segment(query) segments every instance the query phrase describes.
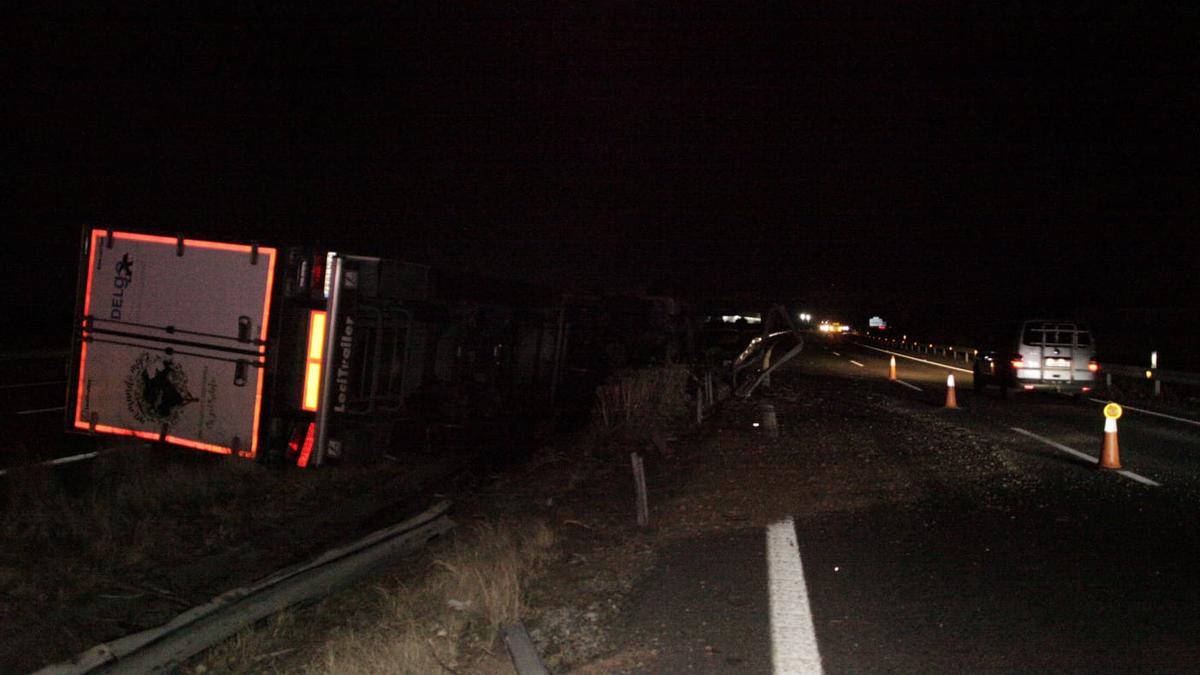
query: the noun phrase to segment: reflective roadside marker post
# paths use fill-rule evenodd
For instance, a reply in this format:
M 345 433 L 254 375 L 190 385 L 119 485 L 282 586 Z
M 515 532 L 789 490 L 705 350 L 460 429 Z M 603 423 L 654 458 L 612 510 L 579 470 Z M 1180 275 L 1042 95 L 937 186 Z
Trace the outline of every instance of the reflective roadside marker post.
M 1098 468 L 1116 470 L 1121 468 L 1119 458 L 1119 447 L 1117 433 L 1117 421 L 1123 413 L 1121 406 L 1114 402 L 1110 402 L 1102 409 L 1105 417 L 1104 438 L 1103 446 Z

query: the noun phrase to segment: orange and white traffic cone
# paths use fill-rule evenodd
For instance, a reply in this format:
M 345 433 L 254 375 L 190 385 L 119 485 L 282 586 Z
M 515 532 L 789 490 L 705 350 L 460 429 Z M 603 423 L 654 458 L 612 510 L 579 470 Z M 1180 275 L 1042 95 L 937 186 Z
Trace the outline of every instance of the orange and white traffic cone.
M 945 405 L 944 407 L 948 409 L 957 409 L 954 375 L 950 373 L 947 379 L 947 389 Z
M 1119 457 L 1119 448 L 1117 430 L 1117 421 L 1115 417 L 1107 416 L 1104 430 L 1105 432 L 1103 446 L 1099 462 L 1099 468 L 1106 469 L 1116 470 L 1121 468 Z
M 889 368 L 889 380 L 897 380 L 896 367 L 896 359 L 894 355 L 890 357 Z

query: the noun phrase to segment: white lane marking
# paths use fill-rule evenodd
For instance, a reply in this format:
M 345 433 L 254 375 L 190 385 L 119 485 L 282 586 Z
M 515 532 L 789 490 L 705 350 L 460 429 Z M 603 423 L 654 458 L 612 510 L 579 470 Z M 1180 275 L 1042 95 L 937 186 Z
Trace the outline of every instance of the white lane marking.
M 770 615 L 773 669 L 775 674 L 823 673 L 807 591 L 793 518 L 789 516 L 785 520 L 769 525 L 766 532 Z
M 854 360 L 850 360 L 850 364 L 851 363 L 859 367 L 866 367 L 861 363 Z
M 1200 421 L 1160 413 L 1121 404 L 1122 408 L 1126 410 L 1131 410 L 1145 414 L 1164 418 L 1197 426 L 1200 426 Z M 1110 401 L 1102 399 L 1094 398 L 1089 398 L 1090 401 L 1106 404 Z
M 1018 427 L 1009 427 L 1014 431 L 1018 433 L 1035 439 L 1050 446 L 1089 462 L 1093 463 L 1097 463 L 1099 458 L 1084 453 L 1052 440 L 1033 433 Z M 1115 472 L 1138 482 L 1151 486 L 1160 486 L 1160 484 L 1133 472 L 1125 470 L 1118 470 Z
M 858 344 L 861 347 L 915 361 L 964 373 L 973 373 L 972 370 L 962 368 L 949 365 L 944 363 L 940 363 L 926 360 L 887 350 L 877 348 L 866 345 Z
M 840 357 L 841 355 L 839 352 L 833 351 L 832 350 L 832 354 Z
M 53 412 L 59 412 L 64 410 L 65 406 L 60 406 L 56 407 L 21 411 L 18 411 L 14 414 L 21 415 L 29 415 Z
M 65 385 L 66 381 L 41 381 L 43 382 L 23 383 L 0 385 L 0 390 L 20 388 L 29 388 L 54 385 L 56 386 Z
M 901 379 L 897 379 L 893 381 L 895 382 L 909 388 L 919 392 L 924 390 L 918 386 L 912 384 L 905 381 Z

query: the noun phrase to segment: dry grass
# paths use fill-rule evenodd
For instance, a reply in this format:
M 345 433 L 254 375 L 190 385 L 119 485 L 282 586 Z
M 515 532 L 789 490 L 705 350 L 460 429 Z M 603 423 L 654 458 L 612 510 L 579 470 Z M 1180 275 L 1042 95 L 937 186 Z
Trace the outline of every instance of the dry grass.
M 557 555 L 557 537 L 545 523 L 480 522 L 459 533 L 454 539 L 429 552 L 424 572 L 412 577 L 410 572 L 384 582 L 370 591 L 351 592 L 339 599 L 330 599 L 317 610 L 304 612 L 311 619 L 313 614 L 342 617 L 331 627 L 310 624 L 298 632 L 299 619 L 272 619 L 213 650 L 189 670 L 193 672 L 285 672 L 359 674 L 377 673 L 512 672 L 506 651 L 495 642 L 501 624 L 520 618 L 525 608 L 525 591 L 530 579 Z M 311 645 L 301 650 L 290 650 L 304 644 Z
M 689 409 L 687 389 L 689 374 L 685 366 L 675 364 L 668 364 L 619 373 L 597 389 L 594 417 L 594 426 L 607 432 L 619 429 L 642 431 L 665 428 L 687 415 Z
M 213 461 L 207 458 L 165 460 L 150 448 L 131 448 L 100 458 L 91 467 L 79 466 L 76 478 L 65 480 L 51 469 L 27 471 L 12 478 L 0 534 L 8 547 L 47 552 L 70 552 L 66 558 L 55 557 L 65 564 L 83 562 L 106 571 L 125 568 L 179 547 L 193 556 L 219 550 L 245 529 L 253 519 L 270 518 L 273 514 L 256 501 L 274 489 L 305 489 L 307 481 L 296 475 L 286 476 L 247 461 Z
M 138 626 L 173 610 L 178 611 L 209 596 L 197 588 L 172 588 L 161 572 L 210 555 L 222 554 L 255 534 L 292 522 L 311 509 L 311 505 L 365 488 L 378 479 L 353 469 L 335 473 L 279 472 L 253 462 L 150 447 L 130 446 L 92 461 L 55 469 L 23 470 L 7 477 L 0 504 L 0 582 L 0 611 L 9 630 L 0 644 L 0 670 L 23 670 L 60 659 Z M 137 602 L 155 606 L 151 613 L 134 615 L 128 611 Z

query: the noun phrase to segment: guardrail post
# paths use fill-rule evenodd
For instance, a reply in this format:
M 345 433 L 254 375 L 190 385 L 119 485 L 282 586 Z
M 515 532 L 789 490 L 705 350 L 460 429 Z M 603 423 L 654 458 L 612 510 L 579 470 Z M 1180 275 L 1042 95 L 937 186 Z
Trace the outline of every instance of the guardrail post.
M 762 417 L 763 419 L 762 424 L 768 435 L 773 437 L 778 435 L 778 425 L 776 413 L 773 405 L 769 403 L 764 403 L 761 407 Z
M 637 523 L 639 527 L 646 527 L 648 524 L 648 497 L 645 476 L 644 461 L 638 453 L 631 453 L 631 462 L 635 481 L 636 499 Z

